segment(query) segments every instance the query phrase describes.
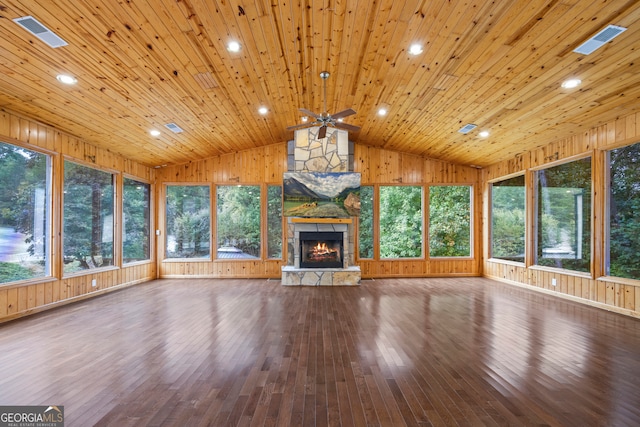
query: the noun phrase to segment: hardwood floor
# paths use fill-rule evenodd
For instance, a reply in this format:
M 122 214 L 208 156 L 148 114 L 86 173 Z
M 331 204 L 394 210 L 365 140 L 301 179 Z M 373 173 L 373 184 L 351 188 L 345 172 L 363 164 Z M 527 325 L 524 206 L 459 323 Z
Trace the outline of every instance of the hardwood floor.
M 640 320 L 573 303 L 480 278 L 455 279 L 404 279 L 364 281 L 360 287 L 320 288 L 281 286 L 279 281 L 255 280 L 159 280 L 20 320 L 0 325 L 0 405 L 64 405 L 67 426 L 368 426 L 543 425 L 554 426 L 640 426 Z

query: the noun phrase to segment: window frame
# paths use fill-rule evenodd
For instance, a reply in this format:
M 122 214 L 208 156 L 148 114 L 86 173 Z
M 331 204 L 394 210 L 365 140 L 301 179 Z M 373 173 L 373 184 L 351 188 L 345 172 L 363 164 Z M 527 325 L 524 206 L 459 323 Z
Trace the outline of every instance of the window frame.
M 162 200 L 162 220 L 160 225 L 162 237 L 162 252 L 158 251 L 156 256 L 158 263 L 187 262 L 209 262 L 213 260 L 213 254 L 212 245 L 214 241 L 214 231 L 213 227 L 214 215 L 211 213 L 215 211 L 215 197 L 212 197 L 213 193 L 213 187 L 212 183 L 192 182 L 162 182 L 162 194 L 159 196 Z M 167 203 L 168 187 L 208 187 L 209 191 L 209 255 L 205 257 L 196 257 L 192 258 L 186 257 L 167 257 L 168 249 L 167 241 L 168 237 L 167 226 L 168 220 Z M 158 202 L 160 203 L 160 198 Z
M 57 192 L 54 184 L 57 178 L 58 153 L 11 138 L 3 136 L 0 139 L 0 144 L 8 145 L 46 156 L 45 190 L 45 212 L 44 212 L 46 224 L 44 231 L 44 239 L 43 250 L 45 253 L 45 273 L 41 276 L 33 277 L 0 283 L 0 289 L 4 287 L 14 287 L 18 285 L 28 285 L 32 283 L 43 283 L 55 281 L 60 276 L 61 264 L 53 254 L 59 250 L 54 247 L 55 238 L 54 240 L 55 231 L 54 226 L 59 220 L 61 213 L 55 196 Z
M 594 214 L 595 216 L 595 195 L 596 187 L 594 183 L 595 166 L 596 154 L 592 151 L 588 151 L 577 155 L 571 156 L 530 169 L 532 194 L 530 198 L 532 201 L 532 208 L 529 213 L 532 220 L 528 229 L 531 230 L 532 236 L 527 242 L 531 241 L 532 243 L 530 258 L 526 256 L 527 262 L 527 268 L 534 270 L 549 271 L 554 271 L 573 276 L 590 278 L 594 278 L 594 265 L 595 243 L 594 233 L 595 227 Z M 576 161 L 582 160 L 590 157 L 591 163 L 591 177 L 590 182 L 591 186 L 590 221 L 590 271 L 586 272 L 582 271 L 543 265 L 538 264 L 538 245 L 540 244 L 538 237 L 538 211 L 539 207 L 538 188 L 538 172 L 544 170 L 563 165 Z
M 426 239 L 426 259 L 433 260 L 467 260 L 474 259 L 475 249 L 474 220 L 475 222 L 475 185 L 471 183 L 432 183 L 427 186 L 427 196 L 424 201 L 427 205 L 426 214 L 426 225 L 425 229 Z M 453 256 L 435 256 L 431 255 L 431 248 L 430 244 L 431 238 L 431 187 L 469 187 L 469 255 Z
M 121 236 L 120 252 L 121 250 L 120 265 L 123 267 L 127 267 L 155 262 L 156 254 L 156 245 L 154 237 L 155 233 L 155 223 L 154 219 L 155 203 L 155 191 L 154 184 L 144 179 L 130 174 L 122 173 L 122 188 L 120 192 L 122 196 L 120 202 L 121 209 L 120 210 Z M 125 223 L 124 212 L 125 196 L 124 191 L 125 181 L 127 179 L 139 182 L 149 186 L 149 259 L 129 262 L 125 262 L 124 257 L 124 243 Z
M 528 257 L 529 245 L 530 216 L 529 211 L 530 201 L 528 191 L 528 181 L 529 175 L 526 170 L 522 171 L 497 178 L 488 181 L 488 204 L 487 208 L 488 218 L 487 229 L 486 248 L 488 256 L 488 260 L 492 262 L 510 264 L 521 266 L 526 266 Z M 493 183 L 505 181 L 522 176 L 524 183 L 523 187 L 524 191 L 524 255 L 523 262 L 493 257 Z
M 79 160 L 69 156 L 62 156 L 60 175 L 61 177 L 60 206 L 60 256 L 58 262 L 60 266 L 60 274 L 63 279 L 106 271 L 119 269 L 121 264 L 120 260 L 121 256 L 120 248 L 121 240 L 117 228 L 120 222 L 119 217 L 119 191 L 122 173 L 116 170 L 99 166 L 89 162 Z M 65 207 L 65 165 L 68 161 L 77 165 L 111 175 L 113 192 L 112 199 L 112 215 L 113 219 L 112 230 L 112 244 L 113 248 L 112 261 L 111 265 L 95 267 L 71 272 L 64 272 L 65 242 L 65 219 L 64 215 Z

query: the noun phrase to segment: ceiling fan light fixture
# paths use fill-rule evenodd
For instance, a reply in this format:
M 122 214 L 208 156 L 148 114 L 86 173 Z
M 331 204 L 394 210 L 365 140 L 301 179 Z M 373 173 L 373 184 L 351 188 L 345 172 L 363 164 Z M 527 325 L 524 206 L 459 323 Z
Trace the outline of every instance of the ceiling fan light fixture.
M 307 116 L 303 116 L 301 119 L 303 123 L 306 123 L 308 121 L 308 117 Z

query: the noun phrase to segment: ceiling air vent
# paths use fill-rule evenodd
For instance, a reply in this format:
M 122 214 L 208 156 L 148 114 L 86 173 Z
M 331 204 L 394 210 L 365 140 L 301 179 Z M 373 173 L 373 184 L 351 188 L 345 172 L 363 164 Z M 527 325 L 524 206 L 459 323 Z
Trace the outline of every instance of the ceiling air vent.
M 458 131 L 459 132 L 465 134 L 467 134 L 477 127 L 477 125 L 473 124 L 467 124 Z
M 167 123 L 169 124 L 165 124 L 165 127 L 175 133 L 182 133 L 183 131 L 184 130 L 177 125 L 178 124 L 172 123 Z
M 594 36 L 575 49 L 574 48 L 574 52 L 579 54 L 588 55 L 592 53 L 597 49 L 612 40 L 617 36 L 626 30 L 626 28 L 618 26 L 613 25 L 609 25 Z
M 31 16 L 26 16 L 24 17 L 16 18 L 12 20 L 18 24 L 51 47 L 56 48 L 68 45 L 68 43 L 54 33 Z

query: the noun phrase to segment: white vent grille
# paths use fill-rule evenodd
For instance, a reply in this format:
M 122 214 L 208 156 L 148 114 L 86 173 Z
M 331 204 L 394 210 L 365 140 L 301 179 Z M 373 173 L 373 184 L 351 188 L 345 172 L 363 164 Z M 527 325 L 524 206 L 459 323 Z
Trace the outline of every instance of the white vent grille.
M 182 133 L 183 131 L 184 130 L 177 125 L 178 124 L 172 123 L 167 123 L 169 124 L 165 124 L 165 127 L 175 133 Z
M 473 124 L 467 124 L 458 131 L 459 132 L 465 134 L 467 134 L 477 127 L 477 125 Z
M 21 17 L 12 20 L 18 24 L 51 47 L 56 48 L 66 46 L 68 43 L 54 33 L 31 16 Z
M 594 36 L 575 49 L 574 48 L 574 52 L 585 55 L 589 55 L 602 46 L 612 40 L 617 36 L 626 30 L 626 28 L 618 26 L 613 25 L 609 25 L 602 30 Z

